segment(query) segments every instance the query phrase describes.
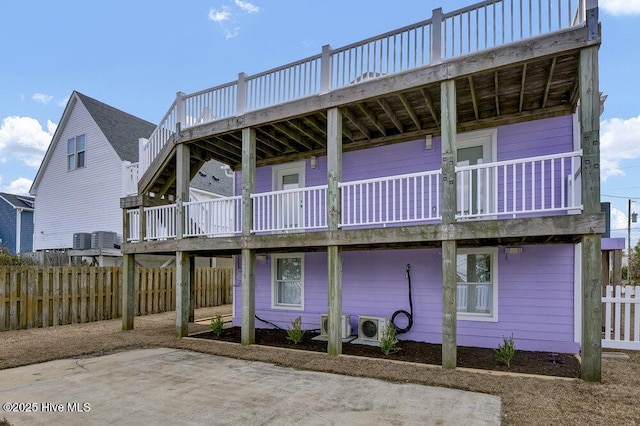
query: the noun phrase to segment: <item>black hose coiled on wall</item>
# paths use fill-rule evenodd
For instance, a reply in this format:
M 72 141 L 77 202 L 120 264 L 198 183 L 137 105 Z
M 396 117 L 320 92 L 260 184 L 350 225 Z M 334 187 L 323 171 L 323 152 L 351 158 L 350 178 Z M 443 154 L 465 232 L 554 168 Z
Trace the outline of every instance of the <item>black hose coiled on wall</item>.
M 407 264 L 406 269 L 406 275 L 408 283 L 409 289 L 409 299 L 410 313 L 405 310 L 398 310 L 392 314 L 391 321 L 396 328 L 396 334 L 402 334 L 408 332 L 411 328 L 413 324 L 413 315 L 412 294 L 410 270 L 410 264 Z M 405 315 L 407 318 L 407 326 L 403 328 L 398 327 L 395 323 L 395 320 L 398 315 Z

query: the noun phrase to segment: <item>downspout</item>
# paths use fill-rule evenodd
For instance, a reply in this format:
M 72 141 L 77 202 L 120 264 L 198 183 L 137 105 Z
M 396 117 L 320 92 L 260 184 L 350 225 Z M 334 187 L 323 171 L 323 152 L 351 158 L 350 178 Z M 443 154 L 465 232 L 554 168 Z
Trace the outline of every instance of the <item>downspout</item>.
M 21 208 L 17 208 L 16 211 L 16 235 L 15 254 L 20 257 L 21 249 L 21 216 L 23 209 Z

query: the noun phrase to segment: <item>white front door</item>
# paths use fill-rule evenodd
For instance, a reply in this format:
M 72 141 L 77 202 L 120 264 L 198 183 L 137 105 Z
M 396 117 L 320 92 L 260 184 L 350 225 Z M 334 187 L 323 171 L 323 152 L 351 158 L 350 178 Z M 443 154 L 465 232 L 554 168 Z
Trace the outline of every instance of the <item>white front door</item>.
M 458 173 L 457 192 L 457 214 L 465 216 L 485 215 L 495 213 L 495 202 L 497 198 L 494 192 L 494 173 L 486 169 L 475 169 Z M 457 166 L 463 166 L 479 165 L 496 161 L 496 138 L 497 134 L 495 130 L 472 132 L 457 135 Z
M 283 191 L 276 196 L 276 201 L 273 212 L 274 212 L 275 228 L 281 230 L 291 230 L 304 228 L 304 209 L 303 196 L 302 192 L 296 190 L 304 187 L 305 162 L 299 162 L 280 166 L 273 166 L 274 191 Z

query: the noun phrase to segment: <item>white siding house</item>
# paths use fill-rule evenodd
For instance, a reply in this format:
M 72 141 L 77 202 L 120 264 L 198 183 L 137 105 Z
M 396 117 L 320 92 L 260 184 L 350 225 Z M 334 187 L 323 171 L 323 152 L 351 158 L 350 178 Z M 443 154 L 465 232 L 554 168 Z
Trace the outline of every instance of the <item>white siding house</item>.
M 122 236 L 122 217 L 119 201 L 123 193 L 123 162 L 138 162 L 138 138 L 148 138 L 154 129 L 155 125 L 74 91 L 69 101 L 30 191 L 35 198 L 34 250 L 49 250 L 72 248 L 74 232 L 112 231 Z

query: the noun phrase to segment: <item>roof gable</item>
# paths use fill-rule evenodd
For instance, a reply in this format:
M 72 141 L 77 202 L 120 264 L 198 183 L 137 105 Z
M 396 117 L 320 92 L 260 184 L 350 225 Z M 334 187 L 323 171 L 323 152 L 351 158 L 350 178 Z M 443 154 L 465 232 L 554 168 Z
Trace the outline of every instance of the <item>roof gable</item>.
M 6 193 L 0 192 L 0 199 L 2 199 L 12 206 L 14 208 L 18 208 L 31 210 L 33 209 L 34 197 L 30 196 L 17 195 Z
M 121 160 L 133 162 L 139 161 L 139 138 L 149 138 L 155 129 L 156 125 L 82 94 L 74 90 L 68 101 L 58 126 L 36 175 L 30 190 L 30 194 L 35 194 L 60 137 L 68 123 L 73 110 L 77 102 L 81 102 L 98 127 Z
M 139 161 L 139 157 L 138 142 L 140 138 L 149 138 L 157 126 L 152 123 L 110 106 L 80 93 L 75 92 L 98 126 L 119 156 L 121 160 L 126 161 L 135 162 Z

